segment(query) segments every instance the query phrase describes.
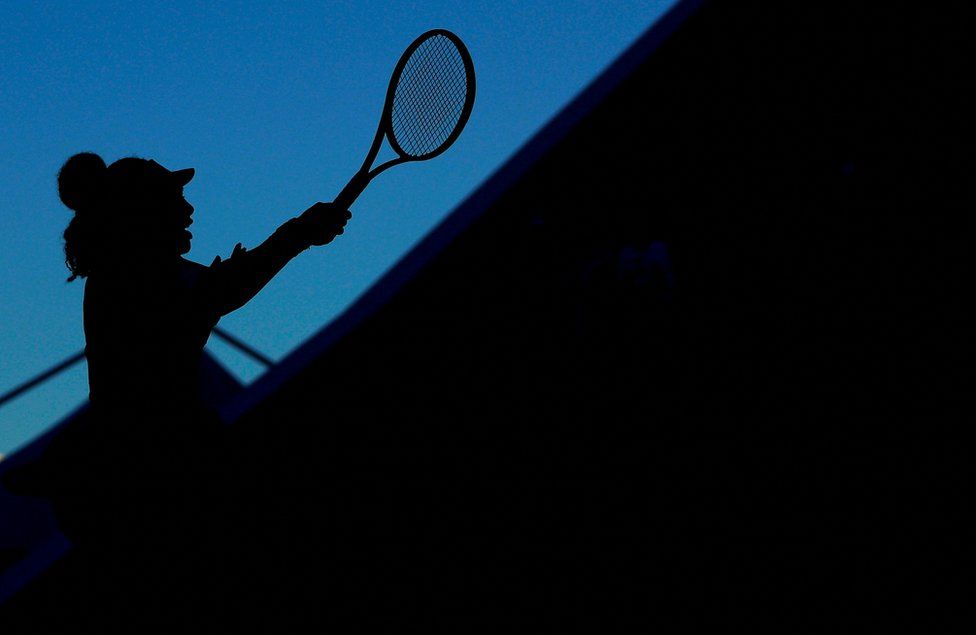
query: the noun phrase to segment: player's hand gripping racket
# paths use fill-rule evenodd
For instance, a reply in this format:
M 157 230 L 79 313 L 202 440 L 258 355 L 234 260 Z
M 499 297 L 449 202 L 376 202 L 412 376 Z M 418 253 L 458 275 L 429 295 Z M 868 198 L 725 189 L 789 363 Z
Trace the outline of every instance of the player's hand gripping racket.
M 465 46 L 455 34 L 443 29 L 435 29 L 422 34 L 407 47 L 393 71 L 376 135 L 362 166 L 334 200 L 334 204 L 347 210 L 373 178 L 390 167 L 406 162 L 428 160 L 440 154 L 453 144 L 468 121 L 475 97 L 475 78 L 472 60 Z M 370 169 L 385 136 L 397 157 Z

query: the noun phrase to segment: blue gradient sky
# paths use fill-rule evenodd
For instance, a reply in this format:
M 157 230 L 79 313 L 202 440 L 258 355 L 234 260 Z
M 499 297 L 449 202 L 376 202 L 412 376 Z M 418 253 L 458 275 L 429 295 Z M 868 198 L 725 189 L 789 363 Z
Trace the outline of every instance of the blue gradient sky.
M 185 195 L 195 207 L 191 259 L 208 264 L 218 254 L 227 257 L 236 241 L 254 247 L 281 223 L 318 200 L 330 200 L 358 167 L 373 136 L 391 70 L 404 47 L 418 34 L 434 26 L 452 29 L 469 45 L 478 75 L 478 96 L 468 128 L 449 152 L 430 162 L 392 169 L 373 183 L 355 205 L 347 232 L 332 245 L 300 255 L 246 307 L 224 318 L 220 325 L 277 360 L 341 312 L 673 4 L 673 0 L 620 1 L 416 2 L 31 2 L 8 0 L 0 5 L 0 202 L 0 393 L 83 348 L 81 280 L 67 285 L 60 236 L 71 214 L 57 199 L 55 176 L 65 158 L 88 149 L 111 161 L 131 155 L 153 158 L 169 168 L 195 167 L 197 172 Z M 83 364 L 0 409 L 0 454 L 7 454 L 40 433 L 87 398 L 87 368 Z M 212 338 L 208 348 L 244 381 L 252 381 L 262 370 Z

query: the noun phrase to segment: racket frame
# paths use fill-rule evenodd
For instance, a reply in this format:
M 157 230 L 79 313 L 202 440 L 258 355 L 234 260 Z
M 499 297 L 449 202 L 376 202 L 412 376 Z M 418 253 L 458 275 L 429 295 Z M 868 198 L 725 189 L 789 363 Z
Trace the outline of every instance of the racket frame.
M 420 35 L 405 49 L 392 73 L 378 127 L 371 146 L 360 168 L 334 200 L 334 204 L 347 209 L 356 199 L 374 177 L 393 166 L 408 162 L 428 160 L 441 154 L 454 143 L 465 126 L 473 108 L 476 87 L 473 63 L 469 52 L 459 37 L 446 29 L 432 29 Z M 392 112 L 397 86 L 402 73 L 411 56 L 425 41 L 439 35 L 448 38 L 458 50 L 464 66 L 466 77 L 466 94 L 460 117 L 447 139 L 431 152 L 418 156 L 412 156 L 405 152 L 397 142 L 393 131 Z M 370 170 L 370 168 L 378 153 L 384 137 L 398 156 Z

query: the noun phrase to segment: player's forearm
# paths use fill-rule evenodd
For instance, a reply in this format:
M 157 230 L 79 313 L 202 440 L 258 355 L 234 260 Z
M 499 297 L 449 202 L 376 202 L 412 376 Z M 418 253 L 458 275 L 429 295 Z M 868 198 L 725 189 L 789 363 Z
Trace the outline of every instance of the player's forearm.
M 219 315 L 224 315 L 244 305 L 262 289 L 290 260 L 310 246 L 310 239 L 297 219 L 291 219 L 278 228 L 271 236 L 254 249 L 246 250 L 238 244 L 229 259 L 222 261 L 218 257 L 211 266 L 212 278 L 211 291 L 213 295 L 212 300 Z

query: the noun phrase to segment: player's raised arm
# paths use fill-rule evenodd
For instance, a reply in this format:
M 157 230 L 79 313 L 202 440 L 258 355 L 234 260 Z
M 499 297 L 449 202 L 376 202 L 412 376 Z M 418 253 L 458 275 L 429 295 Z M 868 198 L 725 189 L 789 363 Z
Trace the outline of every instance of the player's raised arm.
M 198 290 L 200 299 L 218 316 L 225 315 L 244 305 L 262 289 L 293 257 L 311 246 L 326 245 L 343 232 L 343 228 L 351 216 L 350 212 L 331 203 L 320 203 L 315 204 L 298 217 L 286 221 L 267 239 L 254 249 L 248 250 L 237 244 L 230 258 L 223 260 L 218 256 L 202 276 Z

